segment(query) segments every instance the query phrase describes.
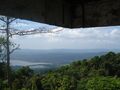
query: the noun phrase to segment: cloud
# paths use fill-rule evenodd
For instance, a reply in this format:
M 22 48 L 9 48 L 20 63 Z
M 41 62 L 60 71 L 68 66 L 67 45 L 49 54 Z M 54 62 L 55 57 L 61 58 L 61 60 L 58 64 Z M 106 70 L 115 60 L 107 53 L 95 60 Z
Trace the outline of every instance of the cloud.
M 69 40 L 73 39 L 74 41 L 74 39 L 79 40 L 84 40 L 82 39 L 87 40 L 102 40 L 100 41 L 109 40 L 107 41 L 112 40 L 118 39 L 116 40 L 120 39 L 120 32 L 119 28 L 113 28 L 113 30 L 109 30 L 110 26 L 109 28 L 105 27 L 107 28 L 102 28 L 98 27 L 100 28 L 86 28 L 72 29 L 64 28 L 63 30 L 56 33 L 37 33 L 39 34 L 24 36 L 27 38 L 43 38 L 48 39 L 53 38 L 61 40 L 59 39 L 63 40 L 64 39 Z M 57 29 L 61 29 L 63 28 L 59 28 Z
M 58 32 L 52 33 L 45 33 L 32 35 L 24 36 L 23 42 L 29 42 L 29 45 L 31 41 L 31 47 L 32 49 L 34 45 L 36 49 L 37 48 L 77 48 L 75 49 L 80 48 L 84 49 L 89 48 L 119 48 L 120 44 L 119 41 L 120 43 L 120 27 L 118 26 L 116 27 L 106 27 L 90 28 L 78 28 L 74 29 L 62 28 L 55 29 L 57 30 L 61 29 L 63 30 Z M 26 46 L 25 44 L 24 47 Z
M 42 28 L 46 30 L 50 30 L 54 32 L 55 33 L 40 33 L 32 35 L 20 36 L 15 36 L 10 40 L 12 40 L 16 43 L 20 44 L 22 48 L 39 49 L 43 49 L 50 48 L 48 49 L 54 48 L 52 49 L 59 48 L 68 48 L 66 49 L 72 48 L 76 49 L 97 48 L 120 48 L 119 45 L 120 47 L 120 26 L 104 27 L 85 28 L 78 28 L 72 29 L 59 27 L 53 26 L 48 25 L 30 21 L 17 19 L 12 25 L 12 27 L 14 27 L 20 30 L 32 30 L 37 28 Z M 0 35 L 4 35 L 2 34 L 0 34 Z
M 19 30 L 30 30 L 31 28 L 38 29 L 40 28 L 49 29 L 55 28 L 57 26 L 53 26 L 41 23 L 31 21 L 27 20 L 20 19 L 16 19 L 12 24 L 11 22 L 11 27 Z

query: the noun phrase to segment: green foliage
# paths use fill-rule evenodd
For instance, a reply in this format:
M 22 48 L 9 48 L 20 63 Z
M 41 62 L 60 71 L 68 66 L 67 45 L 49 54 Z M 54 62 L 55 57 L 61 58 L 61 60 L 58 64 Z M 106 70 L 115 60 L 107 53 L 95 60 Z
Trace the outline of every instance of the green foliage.
M 93 78 L 84 79 L 80 80 L 78 84 L 77 90 L 120 90 L 120 78 L 110 77 L 91 77 Z
M 0 37 L 0 61 L 2 61 L 2 63 L 5 55 L 6 42 L 6 41 L 5 37 Z
M 23 67 L 16 71 L 12 72 L 14 77 L 13 80 L 12 86 L 12 90 L 120 90 L 120 53 L 117 54 L 112 52 L 110 52 L 105 55 L 100 56 L 96 56 L 88 60 L 80 60 L 72 63 L 68 65 L 65 65 L 53 71 L 50 71 L 45 74 L 41 75 L 37 75 L 28 67 Z M 0 90 L 8 90 L 5 88 L 7 88 L 6 84 L 5 83 L 4 84 L 5 80 L 1 74 L 0 76 Z M 0 72 L 3 72 L 4 68 L 2 62 L 0 65 Z M 9 88 L 7 89 L 9 90 Z
M 45 90 L 75 90 L 76 86 L 76 81 L 74 77 L 71 77 L 67 75 L 60 76 L 62 75 L 55 73 L 50 73 L 46 75 L 45 75 L 42 80 L 42 84 Z
M 6 64 L 4 63 L 0 63 L 0 79 L 3 80 L 7 77 L 5 77 L 6 75 Z
M 31 90 L 43 90 L 43 88 L 41 82 L 41 77 L 39 76 L 34 75 L 36 76 L 31 77 L 26 85 L 27 88 Z
M 3 37 L 0 37 L 0 45 L 5 45 L 6 41 L 7 40 Z
M 3 88 L 3 82 L 4 81 L 0 80 L 0 90 L 4 89 Z
M 115 90 L 115 88 L 119 88 L 119 84 L 120 70 L 120 53 L 116 54 L 112 52 L 110 52 L 105 55 L 100 56 L 96 56 L 92 58 L 89 60 L 85 60 L 74 62 L 73 63 L 69 65 L 63 66 L 55 71 L 49 73 L 44 76 L 42 80 L 42 84 L 45 89 L 46 90 Z M 100 89 L 95 88 L 97 87 L 101 87 Z M 114 78 L 114 77 L 118 77 L 119 78 Z M 93 86 L 92 84 L 91 82 L 93 82 Z M 103 86 L 107 85 L 105 86 L 107 87 L 103 87 Z M 69 87 L 72 86 L 72 88 Z M 112 87 L 113 85 L 114 87 L 114 88 Z M 110 76 L 112 77 L 109 77 Z M 110 82 L 112 83 L 109 83 Z M 107 88 L 109 89 L 106 89 Z
M 23 67 L 16 71 L 16 75 L 19 77 L 22 77 L 20 76 L 25 77 L 29 77 L 33 75 L 33 70 L 32 70 L 27 66 L 28 67 Z

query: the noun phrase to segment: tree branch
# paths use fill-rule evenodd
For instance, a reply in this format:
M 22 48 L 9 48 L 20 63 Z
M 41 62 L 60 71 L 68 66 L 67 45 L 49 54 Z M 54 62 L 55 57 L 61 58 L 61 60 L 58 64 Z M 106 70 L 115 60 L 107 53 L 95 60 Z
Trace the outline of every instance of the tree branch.
M 5 18 L 4 17 L 0 17 L 0 20 L 6 23 Z
M 9 24 L 10 23 L 11 23 L 17 19 L 15 18 L 10 18 Z
M 14 52 L 15 50 L 19 49 L 20 45 L 19 45 L 13 49 L 9 52 L 10 54 Z

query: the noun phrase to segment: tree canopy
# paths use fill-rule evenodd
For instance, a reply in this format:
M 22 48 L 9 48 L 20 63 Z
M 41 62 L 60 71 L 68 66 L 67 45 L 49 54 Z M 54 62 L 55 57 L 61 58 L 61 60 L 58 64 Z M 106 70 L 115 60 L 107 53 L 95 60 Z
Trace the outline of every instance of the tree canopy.
M 120 53 L 118 53 L 110 52 L 106 54 L 101 56 L 96 56 L 90 59 L 80 60 L 77 61 L 67 65 L 65 65 L 59 68 L 48 72 L 44 74 L 37 74 L 32 70 L 28 67 L 23 67 L 15 71 L 12 71 L 12 76 L 14 76 L 12 79 L 12 89 L 15 90 L 119 90 L 120 88 Z M 9 88 L 7 89 L 6 83 L 5 83 L 6 81 L 1 74 L 0 75 L 0 90 L 5 90 L 9 90 Z M 2 72 L 1 70 L 5 68 L 1 66 L 3 65 L 1 62 L 0 66 L 0 73 L 4 72 L 4 69 Z

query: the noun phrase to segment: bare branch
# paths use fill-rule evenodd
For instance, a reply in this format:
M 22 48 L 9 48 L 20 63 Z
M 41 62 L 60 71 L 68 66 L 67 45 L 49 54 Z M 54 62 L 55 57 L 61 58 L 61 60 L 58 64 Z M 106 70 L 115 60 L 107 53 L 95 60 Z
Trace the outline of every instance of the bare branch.
M 3 60 L 7 60 L 5 59 L 7 55 L 5 54 L 1 59 L 3 63 L 5 61 Z
M 0 29 L 1 31 L 6 29 Z
M 6 21 L 4 17 L 0 17 L 0 20 L 6 23 Z
M 19 31 L 15 29 L 12 29 L 11 34 L 10 36 L 17 35 L 21 36 L 28 35 L 36 34 L 43 33 L 54 33 L 59 32 L 63 30 L 63 28 L 58 29 L 56 28 L 52 30 L 48 30 L 45 28 L 37 28 L 39 29 L 29 30 L 30 31 L 26 30 Z M 45 29 L 46 29 L 46 30 L 45 31 Z
M 10 18 L 9 24 L 10 23 L 11 23 L 17 19 L 15 18 Z
M 19 49 L 20 45 L 19 45 L 13 49 L 9 52 L 10 54 L 14 52 L 15 50 Z

